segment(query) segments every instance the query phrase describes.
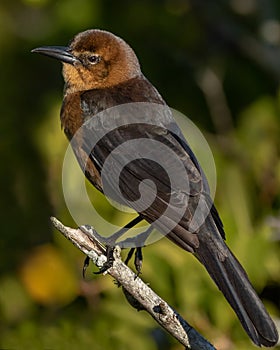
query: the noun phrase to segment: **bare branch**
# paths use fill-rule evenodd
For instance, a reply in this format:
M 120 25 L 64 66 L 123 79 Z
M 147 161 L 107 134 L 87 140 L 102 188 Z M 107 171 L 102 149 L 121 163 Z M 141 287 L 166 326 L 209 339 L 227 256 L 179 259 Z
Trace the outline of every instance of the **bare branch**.
M 144 309 L 169 333 L 188 349 L 197 350 L 215 350 L 215 348 L 184 320 L 182 316 L 173 309 L 146 284 L 127 266 L 123 263 L 120 257 L 120 248 L 116 247 L 114 251 L 114 259 L 113 266 L 109 268 L 106 272 L 114 278 L 121 285 L 128 300 L 134 307 L 140 310 Z M 51 220 L 55 228 L 57 229 L 79 249 L 88 256 L 98 268 L 102 268 L 107 261 L 105 254 L 105 249 L 98 240 L 99 234 L 90 227 L 83 227 L 83 229 L 75 229 L 65 226 L 57 219 L 52 216 Z

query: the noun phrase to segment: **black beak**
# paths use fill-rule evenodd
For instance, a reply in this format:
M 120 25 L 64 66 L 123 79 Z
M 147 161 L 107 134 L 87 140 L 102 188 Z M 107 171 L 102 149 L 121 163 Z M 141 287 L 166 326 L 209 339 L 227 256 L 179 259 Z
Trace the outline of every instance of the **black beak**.
M 46 46 L 42 47 L 36 48 L 31 51 L 32 52 L 39 53 L 48 56 L 59 60 L 65 63 L 73 64 L 80 61 L 70 52 L 70 51 L 69 47 L 57 46 Z

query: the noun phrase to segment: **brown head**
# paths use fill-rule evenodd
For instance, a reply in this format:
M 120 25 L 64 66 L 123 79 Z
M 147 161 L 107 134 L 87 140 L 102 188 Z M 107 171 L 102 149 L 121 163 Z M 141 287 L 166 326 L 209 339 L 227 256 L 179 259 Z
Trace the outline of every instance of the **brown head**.
M 60 60 L 63 64 L 63 74 L 67 89 L 66 93 L 89 90 L 96 88 L 104 88 L 116 85 L 135 77 L 141 75 L 141 69 L 137 58 L 134 52 L 125 41 L 111 33 L 106 31 L 94 29 L 79 33 L 73 39 L 68 47 L 54 46 L 49 46 L 36 48 L 31 52 L 37 52 Z

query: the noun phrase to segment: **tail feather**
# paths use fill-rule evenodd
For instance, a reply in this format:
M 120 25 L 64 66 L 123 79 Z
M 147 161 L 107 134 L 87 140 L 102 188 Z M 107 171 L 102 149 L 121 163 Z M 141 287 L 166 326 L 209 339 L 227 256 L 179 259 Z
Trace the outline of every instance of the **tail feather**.
M 204 235 L 199 232 L 200 240 L 200 244 L 195 254 L 200 261 L 205 267 L 212 278 L 222 292 L 237 315 L 243 327 L 254 343 L 259 346 L 263 345 L 267 347 L 274 346 L 278 340 L 278 332 L 273 322 L 251 284 L 246 273 L 233 254 L 219 236 L 213 236 L 213 229 L 210 238 L 208 234 Z M 207 240 L 202 239 L 207 235 Z

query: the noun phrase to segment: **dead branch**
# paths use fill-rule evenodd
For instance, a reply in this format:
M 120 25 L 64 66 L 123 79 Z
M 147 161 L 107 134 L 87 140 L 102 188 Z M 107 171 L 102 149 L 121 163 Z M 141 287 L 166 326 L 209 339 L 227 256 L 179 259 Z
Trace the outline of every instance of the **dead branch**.
M 160 325 L 183 345 L 188 349 L 197 350 L 215 350 L 215 348 L 184 320 L 182 316 L 171 307 L 146 284 L 127 266 L 123 262 L 120 257 L 120 248 L 116 247 L 114 251 L 114 257 L 113 266 L 105 271 L 110 275 L 121 285 L 128 300 L 137 310 L 146 310 L 156 321 Z M 107 261 L 105 250 L 104 246 L 100 243 L 96 237 L 100 237 L 95 230 L 90 227 L 85 226 L 76 229 L 64 226 L 58 219 L 52 217 L 51 220 L 54 227 L 58 230 L 80 250 L 90 258 L 97 267 L 101 269 Z

